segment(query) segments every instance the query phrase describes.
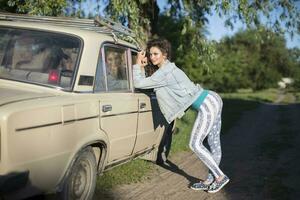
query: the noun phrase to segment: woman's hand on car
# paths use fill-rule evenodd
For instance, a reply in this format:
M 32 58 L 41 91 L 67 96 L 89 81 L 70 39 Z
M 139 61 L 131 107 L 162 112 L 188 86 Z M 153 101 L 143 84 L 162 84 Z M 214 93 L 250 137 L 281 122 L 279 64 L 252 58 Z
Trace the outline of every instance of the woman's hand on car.
M 137 60 L 137 64 L 141 66 L 141 68 L 144 68 L 148 63 L 146 55 L 146 52 L 144 51 L 140 51 L 139 53 L 138 51 Z

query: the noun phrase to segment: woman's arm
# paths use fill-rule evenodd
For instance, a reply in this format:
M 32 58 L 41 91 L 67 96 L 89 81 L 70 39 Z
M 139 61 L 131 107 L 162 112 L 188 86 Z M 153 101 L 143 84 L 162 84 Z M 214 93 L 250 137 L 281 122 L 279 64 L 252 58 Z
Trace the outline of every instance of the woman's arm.
M 134 87 L 137 88 L 144 89 L 157 88 L 165 86 L 166 84 L 165 76 L 158 71 L 156 72 L 151 76 L 146 78 L 144 68 L 142 67 L 138 64 L 137 64 L 133 66 L 133 75 Z
M 138 52 L 136 64 L 134 65 L 133 66 L 133 75 L 134 87 L 136 88 L 145 89 L 158 88 L 166 85 L 166 81 L 164 75 L 158 71 L 157 71 L 152 75 L 151 76 L 146 78 L 144 68 L 147 64 L 148 63 L 145 51 L 140 51 L 142 52 Z

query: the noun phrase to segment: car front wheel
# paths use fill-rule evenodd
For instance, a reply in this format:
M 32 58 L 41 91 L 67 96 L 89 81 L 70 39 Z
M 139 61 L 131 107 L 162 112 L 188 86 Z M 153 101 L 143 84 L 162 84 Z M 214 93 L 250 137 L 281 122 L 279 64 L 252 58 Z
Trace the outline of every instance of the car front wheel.
M 64 182 L 63 189 L 60 195 L 62 199 L 77 200 L 81 200 L 92 199 L 96 185 L 97 165 L 95 156 L 91 147 L 87 147 L 80 152 L 71 169 L 66 181 Z

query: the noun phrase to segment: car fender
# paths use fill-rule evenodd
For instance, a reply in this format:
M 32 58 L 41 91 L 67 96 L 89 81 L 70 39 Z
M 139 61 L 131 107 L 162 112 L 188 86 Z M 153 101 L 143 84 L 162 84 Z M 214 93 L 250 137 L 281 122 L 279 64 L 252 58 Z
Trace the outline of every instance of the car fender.
M 74 152 L 70 155 L 68 163 L 65 168 L 60 179 L 59 180 L 58 184 L 55 190 L 57 192 L 61 191 L 64 182 L 68 176 L 70 170 L 78 156 L 80 151 L 89 146 L 92 146 L 94 150 L 94 148 L 101 148 L 100 155 L 98 156 L 95 155 L 98 163 L 98 173 L 100 173 L 103 171 L 107 158 L 108 140 L 107 136 L 104 132 L 100 131 L 100 132 L 92 134 L 90 134 L 80 140 L 75 147 L 75 149 L 71 152 Z

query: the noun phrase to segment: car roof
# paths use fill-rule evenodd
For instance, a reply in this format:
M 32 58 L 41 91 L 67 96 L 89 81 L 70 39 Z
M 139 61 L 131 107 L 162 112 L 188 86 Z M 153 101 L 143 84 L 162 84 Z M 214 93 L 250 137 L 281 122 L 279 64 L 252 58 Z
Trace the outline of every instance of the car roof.
M 119 24 L 108 19 L 101 17 L 96 17 L 94 20 L 90 19 L 82 19 L 67 17 L 44 17 L 38 16 L 20 15 L 14 14 L 0 13 L 0 26 L 6 26 L 20 28 L 24 28 L 33 30 L 48 31 L 60 33 L 68 34 L 80 37 L 85 40 L 109 41 L 114 43 L 121 44 L 132 47 L 138 49 L 139 46 L 135 39 L 135 36 L 131 30 L 126 27 Z

